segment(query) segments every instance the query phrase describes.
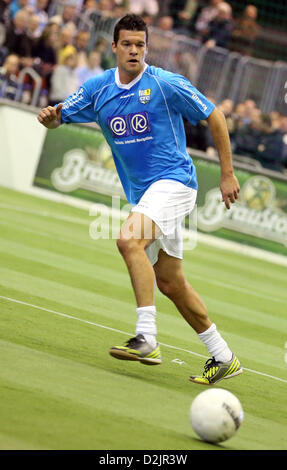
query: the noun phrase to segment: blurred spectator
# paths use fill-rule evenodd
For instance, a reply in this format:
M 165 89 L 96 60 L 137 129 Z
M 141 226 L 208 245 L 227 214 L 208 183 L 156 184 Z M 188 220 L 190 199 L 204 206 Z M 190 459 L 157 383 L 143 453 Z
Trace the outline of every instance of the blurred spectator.
M 257 8 L 253 5 L 248 5 L 244 10 L 242 16 L 236 20 L 232 34 L 232 40 L 230 46 L 231 49 L 244 55 L 251 55 L 252 49 L 253 44 L 259 35 L 260 31 L 260 27 L 257 21 L 258 12 Z
M 81 12 L 83 8 L 83 6 L 85 2 L 85 0 L 67 0 L 66 3 L 73 3 L 71 4 L 75 5 L 77 14 Z
M 174 28 L 176 32 L 184 34 L 189 34 L 190 30 L 190 24 L 198 5 L 198 0 L 171 0 L 169 7 L 169 13 L 173 19 L 174 24 Z
M 38 70 L 37 70 L 44 80 L 44 84 L 45 88 L 50 89 L 50 82 L 52 73 L 57 63 L 57 57 L 56 48 L 58 37 L 58 31 L 55 25 L 48 25 L 44 30 L 42 34 L 35 45 L 33 51 L 33 56 L 39 60 Z
M 130 12 L 136 14 L 140 15 L 144 13 L 144 12 L 147 13 L 152 16 L 156 16 L 157 15 L 159 11 L 159 7 L 158 2 L 157 0 L 130 0 Z
M 17 75 L 19 71 L 20 61 L 18 55 L 12 54 L 7 56 L 4 62 L 2 67 L 0 69 L 0 97 L 12 100 L 14 100 L 18 89 Z
M 115 3 L 110 0 L 87 0 L 84 4 L 81 13 L 78 17 L 76 22 L 79 30 L 89 30 L 91 27 L 99 22 L 100 22 L 104 31 L 106 25 L 107 29 L 111 28 L 111 23 L 117 15 L 121 16 L 120 12 L 125 10 L 119 5 L 118 7 Z
M 17 55 L 22 59 L 22 63 L 24 63 L 24 58 L 32 58 L 32 52 L 33 40 L 30 39 L 27 34 L 27 30 L 29 19 L 29 13 L 23 9 L 21 9 L 16 13 L 12 22 L 10 26 L 7 30 L 4 46 L 8 49 L 9 53 L 13 53 Z
M 51 81 L 51 87 L 49 97 L 49 101 L 50 105 L 54 105 L 64 100 L 69 96 L 76 92 L 79 86 L 77 72 L 76 74 L 77 62 L 77 52 L 73 52 L 67 51 L 63 56 L 63 64 L 56 67 L 52 74 Z
M 98 8 L 100 12 L 102 17 L 107 17 L 105 18 L 114 17 L 113 4 L 112 0 L 98 0 Z
M 1 48 L 5 40 L 6 34 L 6 30 L 9 26 L 10 22 L 10 12 L 9 5 L 11 0 L 0 0 L 0 65 L 2 64 L 4 59 L 7 54 L 7 50 L 5 48 Z
M 245 107 L 243 103 L 239 103 L 234 107 L 233 116 L 233 121 L 235 128 L 235 130 L 239 130 L 244 124 L 243 120 L 245 116 Z
M 115 17 L 119 18 L 123 16 L 128 13 L 129 13 L 129 0 L 114 0 L 113 10 L 114 14 Z
M 280 113 L 276 111 L 272 111 L 270 114 L 270 117 L 272 121 L 272 127 L 275 129 L 280 129 L 281 125 L 282 122 Z
M 287 117 L 285 116 L 280 116 L 280 124 L 279 129 L 281 133 L 283 141 L 283 154 L 282 159 L 285 170 L 287 170 Z
M 220 109 L 223 113 L 226 119 L 227 127 L 230 134 L 233 134 L 234 130 L 234 126 L 233 113 L 234 105 L 233 101 L 229 99 L 225 99 L 218 105 L 219 111 Z
M 235 131 L 234 120 L 233 115 L 234 105 L 233 101 L 229 99 L 225 99 L 217 106 L 220 111 L 222 111 L 225 117 L 229 134 L 231 139 L 231 141 Z M 215 147 L 213 139 L 211 134 L 208 129 L 206 136 L 206 143 L 207 147 L 206 150 L 208 155 L 213 157 L 217 154 Z
M 82 12 L 87 11 L 93 11 L 98 9 L 98 1 L 96 0 L 86 0 L 83 4 Z
M 75 25 L 75 24 L 78 14 L 76 5 L 72 2 L 73 3 L 67 3 L 64 7 L 62 15 L 62 27 L 69 25 Z
M 157 0 L 158 6 L 158 12 L 157 17 L 164 16 L 168 16 L 170 13 L 170 5 L 173 0 Z
M 217 6 L 224 0 L 210 0 L 209 5 L 209 6 L 204 7 L 200 12 L 195 23 L 194 27 L 196 32 L 199 39 L 206 35 L 208 32 L 208 26 L 211 21 L 214 20 L 218 13 Z
M 101 56 L 99 52 L 97 51 L 91 51 L 88 56 L 88 63 L 86 67 L 77 67 L 77 69 L 76 70 L 79 82 L 79 86 L 83 84 L 88 79 L 100 74 L 104 72 L 104 70 L 101 66 Z
M 165 68 L 171 71 L 175 71 L 176 62 L 175 64 L 176 56 L 175 52 L 172 48 L 174 44 L 174 36 L 172 30 L 173 20 L 171 16 L 159 17 L 157 27 L 152 32 L 151 39 L 149 42 L 149 46 L 147 60 L 150 65 L 155 65 L 155 64 L 159 67 Z
M 253 100 L 248 100 L 244 103 L 240 103 L 235 106 L 232 100 L 226 99 L 217 105 L 217 106 L 223 113 L 226 119 L 232 150 L 238 154 L 255 158 L 256 147 L 258 136 L 258 124 L 260 120 L 261 112 L 256 106 Z M 214 143 L 211 135 L 207 128 L 206 130 L 199 127 L 197 131 L 192 130 L 192 134 L 195 140 L 198 135 L 198 130 L 201 132 L 199 145 L 198 148 L 207 152 L 207 154 L 214 157 L 216 154 Z M 205 125 L 205 123 L 201 121 L 201 127 Z
M 65 29 L 69 27 L 73 32 L 75 34 L 76 34 L 77 28 L 76 23 L 78 19 L 79 15 L 75 4 L 73 3 L 67 3 L 64 7 L 62 14 L 53 16 L 49 19 L 49 22 L 55 22 L 59 25 L 60 29 Z
M 232 9 L 230 5 L 225 2 L 221 2 L 217 7 L 218 12 L 216 16 L 213 20 L 208 23 L 208 31 L 202 38 L 203 43 L 206 47 L 211 48 L 216 46 L 218 47 L 227 48 L 229 44 L 231 37 L 233 27 L 232 14 Z
M 68 51 L 73 52 L 75 51 L 74 42 L 74 37 L 75 35 L 73 27 L 72 30 L 69 25 L 61 29 L 61 30 L 59 34 L 59 42 L 57 47 L 58 63 L 60 65 L 62 65 L 65 57 L 66 57 Z
M 283 167 L 283 146 L 284 148 L 282 133 L 279 129 L 274 129 L 272 125 L 272 120 L 269 114 L 263 114 L 259 113 L 255 113 L 253 118 L 249 125 L 246 125 L 237 132 L 234 141 L 234 153 L 239 155 L 252 157 L 260 162 L 263 167 L 273 170 L 282 171 Z
M 247 141 L 251 141 L 254 136 L 256 138 L 257 125 L 260 119 L 261 115 L 261 110 L 257 108 L 255 102 L 249 99 L 244 102 L 245 103 L 240 103 L 235 106 L 232 116 L 233 131 L 231 134 L 231 139 L 232 149 L 236 148 L 236 140 L 238 135 L 240 136 L 242 130 L 243 140 L 244 138 L 246 129 L 247 131 Z M 250 127 L 251 130 L 249 130 L 249 125 Z M 250 154 L 246 156 L 251 156 Z
M 11 19 L 14 19 L 15 15 L 19 10 L 23 9 L 27 9 L 28 12 L 29 10 L 28 8 L 29 0 L 12 0 L 9 7 L 10 11 L 10 15 Z
M 28 36 L 31 40 L 32 44 L 32 48 L 37 39 L 39 38 L 40 34 L 39 24 L 39 20 L 38 16 L 32 13 L 32 14 L 29 15 L 28 23 L 26 32 Z
M 186 141 L 187 147 L 197 149 L 204 152 L 206 151 L 210 145 L 210 141 L 211 137 L 209 131 L 206 121 L 201 121 L 195 126 L 185 119 L 184 118 L 184 123 L 186 135 Z
M 116 66 L 116 61 L 115 57 L 116 56 L 111 53 L 111 43 L 106 38 L 102 37 L 101 37 L 96 41 L 95 48 L 99 53 L 100 53 L 102 58 L 101 65 L 104 70 L 111 68 Z
M 8 26 L 10 22 L 10 6 L 11 0 L 0 0 L 0 23 L 6 26 Z M 1 46 L 1 42 L 0 44 Z
M 250 125 L 245 125 L 239 128 L 236 132 L 234 136 L 233 143 L 232 147 L 235 154 L 253 158 L 255 158 L 256 151 L 258 143 L 259 136 L 259 132 L 256 125 L 252 124 L 248 124 Z
M 144 20 L 148 27 L 153 26 L 155 25 L 156 17 L 155 17 L 144 12 L 141 16 L 143 20 Z M 164 16 L 166 15 L 161 15 Z
M 173 29 L 173 18 L 170 16 L 161 16 L 158 21 L 157 26 L 158 29 L 165 32 L 168 31 L 172 31 Z
M 278 112 L 273 112 L 269 114 L 264 114 L 256 106 L 253 100 L 248 100 L 235 106 L 231 100 L 227 99 L 217 105 L 219 109 L 223 112 L 226 118 L 228 128 L 231 139 L 233 153 L 238 156 L 253 158 L 259 162 L 265 168 L 270 170 L 282 172 L 287 169 L 287 116 L 281 116 Z M 197 149 L 205 152 L 212 157 L 216 157 L 216 152 L 213 140 L 205 121 L 200 121 L 197 126 L 192 126 L 188 121 L 184 120 L 187 143 L 188 147 Z
M 34 9 L 34 15 L 36 15 L 38 19 L 38 28 L 36 32 L 37 36 L 39 37 L 42 33 L 48 22 L 48 14 L 46 10 L 48 6 L 49 0 L 36 0 L 35 6 Z
M 84 26 L 85 27 L 89 27 L 91 18 L 90 17 L 93 13 L 95 14 L 99 13 L 98 4 L 97 0 L 86 0 L 83 5 L 81 12 L 79 13 L 78 20 L 78 24 L 79 24 L 81 28 L 83 24 Z
M 174 63 L 170 70 L 183 75 L 191 81 L 192 84 L 195 81 L 198 69 L 197 64 L 197 59 L 196 55 L 191 52 L 192 51 L 182 50 L 182 48 L 178 48 L 178 49 L 174 54 Z
M 260 114 L 261 114 L 260 110 L 257 109 L 255 101 L 251 99 L 248 99 L 243 102 L 244 108 L 243 123 L 245 124 L 249 124 L 253 122 L 256 117 Z
M 272 121 L 270 116 L 266 114 L 262 114 L 258 124 L 257 123 L 257 128 L 260 134 L 259 135 L 255 157 L 261 164 L 265 168 L 280 172 L 284 169 L 283 156 L 284 144 L 282 134 L 279 129 L 274 129 L 272 125 Z
M 75 47 L 78 53 L 78 66 L 81 67 L 86 67 L 88 64 L 88 50 L 91 36 L 89 31 L 78 31 L 75 38 Z

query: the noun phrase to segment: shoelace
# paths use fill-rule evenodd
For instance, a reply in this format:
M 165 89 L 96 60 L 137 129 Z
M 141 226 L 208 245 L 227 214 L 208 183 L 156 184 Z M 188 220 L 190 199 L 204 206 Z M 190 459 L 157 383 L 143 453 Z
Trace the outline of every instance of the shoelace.
M 204 372 L 203 375 L 206 376 L 211 368 L 214 367 L 218 366 L 218 362 L 216 361 L 214 357 L 213 357 L 209 359 L 208 359 L 205 364 L 204 368 Z
M 137 346 L 139 342 L 144 340 L 144 338 L 142 337 L 137 336 L 132 338 L 131 338 L 126 342 L 126 346 L 132 348 L 135 346 Z

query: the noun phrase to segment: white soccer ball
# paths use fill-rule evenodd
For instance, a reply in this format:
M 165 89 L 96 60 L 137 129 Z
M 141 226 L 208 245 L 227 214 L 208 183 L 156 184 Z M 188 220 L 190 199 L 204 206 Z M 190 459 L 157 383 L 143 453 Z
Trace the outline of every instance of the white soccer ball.
M 206 390 L 198 395 L 193 401 L 190 408 L 190 419 L 192 428 L 201 439 L 207 442 L 216 443 L 225 441 L 233 436 L 237 431 L 242 423 L 244 418 L 244 414 L 242 406 L 240 402 L 236 396 L 227 390 L 216 388 Z

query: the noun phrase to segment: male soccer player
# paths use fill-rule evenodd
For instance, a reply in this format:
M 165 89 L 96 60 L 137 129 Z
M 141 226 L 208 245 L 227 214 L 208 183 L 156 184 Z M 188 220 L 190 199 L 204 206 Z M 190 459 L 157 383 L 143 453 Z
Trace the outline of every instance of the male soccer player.
M 228 210 L 238 197 L 239 185 L 233 170 L 229 137 L 224 115 L 182 76 L 148 65 L 145 60 L 147 52 L 148 32 L 146 24 L 139 16 L 128 14 L 119 20 L 115 26 L 112 48 L 117 58 L 117 67 L 86 81 L 75 94 L 56 106 L 44 108 L 38 115 L 38 121 L 49 129 L 53 129 L 64 123 L 97 122 L 111 148 L 117 170 L 127 198 L 133 207 L 129 216 L 121 229 L 117 245 L 128 269 L 137 304 L 136 336 L 132 338 L 123 346 L 115 346 L 110 349 L 110 354 L 117 359 L 135 360 L 145 364 L 153 365 L 161 363 L 160 347 L 156 340 L 156 310 L 154 298 L 155 282 L 162 293 L 172 300 L 179 311 L 205 345 L 211 356 L 205 365 L 202 376 L 191 375 L 190 380 L 199 384 L 212 385 L 224 378 L 235 376 L 243 371 L 240 363 L 209 318 L 205 304 L 187 281 L 182 266 L 183 244 L 182 240 L 181 223 L 194 207 L 197 193 L 196 171 L 191 158 L 187 152 L 183 116 L 195 125 L 201 120 L 207 120 L 218 151 L 221 168 L 221 179 L 220 186 L 222 197 Z

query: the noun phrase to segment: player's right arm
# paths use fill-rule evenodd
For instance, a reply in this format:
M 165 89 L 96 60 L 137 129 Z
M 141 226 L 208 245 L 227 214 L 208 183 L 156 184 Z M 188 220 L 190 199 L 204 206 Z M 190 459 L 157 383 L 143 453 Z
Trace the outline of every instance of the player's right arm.
M 42 109 L 38 115 L 38 121 L 47 128 L 50 129 L 55 129 L 61 125 L 61 112 L 63 105 L 64 104 L 60 103 L 55 107 L 49 106 Z
M 112 84 L 114 79 L 114 69 L 110 69 L 100 75 L 98 75 L 87 80 L 78 90 L 56 106 L 55 107 L 49 106 L 41 110 L 38 116 L 38 121 L 48 129 L 55 129 L 63 123 L 78 123 L 97 122 L 97 111 L 95 108 L 95 103 L 101 91 L 105 89 L 107 85 Z

